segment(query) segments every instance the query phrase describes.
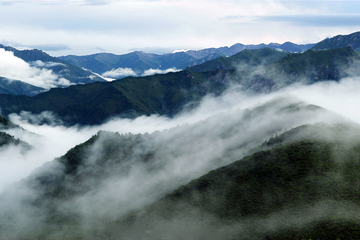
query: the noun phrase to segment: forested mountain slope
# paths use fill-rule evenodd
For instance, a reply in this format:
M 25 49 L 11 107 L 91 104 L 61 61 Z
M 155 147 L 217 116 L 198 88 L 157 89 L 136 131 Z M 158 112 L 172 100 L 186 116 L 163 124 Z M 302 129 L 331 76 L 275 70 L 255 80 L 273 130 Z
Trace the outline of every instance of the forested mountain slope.
M 42 166 L 29 177 L 7 188 L 0 197 L 0 210 L 3 217 L 0 221 L 0 237 L 10 239 L 24 238 L 29 239 L 77 239 L 93 238 L 124 239 L 129 236 L 138 239 L 161 239 L 205 236 L 223 239 L 233 236 L 239 239 L 248 239 L 249 229 L 257 229 L 253 232 L 255 240 L 267 235 L 279 234 L 276 222 L 272 230 L 262 224 L 278 214 L 286 216 L 280 222 L 291 217 L 298 218 L 297 214 L 292 214 L 293 208 L 307 211 L 310 204 L 323 200 L 336 204 L 356 199 L 357 188 L 348 182 L 356 183 L 357 149 L 360 133 L 359 126 L 333 113 L 319 107 L 303 103 L 297 99 L 279 98 L 245 111 L 233 110 L 219 114 L 197 123 L 180 126 L 165 131 L 137 135 L 100 132 L 84 143 L 73 148 L 63 156 Z M 331 197 L 337 185 L 345 186 L 339 196 Z M 210 229 L 215 229 L 214 235 L 208 236 Z M 319 121 L 324 123 L 308 125 Z M 334 180 L 336 185 L 328 186 Z M 18 228 L 20 222 L 23 228 Z

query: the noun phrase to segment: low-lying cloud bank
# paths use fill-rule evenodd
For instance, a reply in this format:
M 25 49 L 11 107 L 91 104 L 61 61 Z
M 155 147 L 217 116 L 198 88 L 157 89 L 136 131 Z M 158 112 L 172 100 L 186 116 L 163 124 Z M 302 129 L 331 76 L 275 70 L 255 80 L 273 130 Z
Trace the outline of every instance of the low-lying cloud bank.
M 171 72 L 176 72 L 181 71 L 180 69 L 172 68 L 171 68 L 164 70 L 158 69 L 154 69 L 150 68 L 150 69 L 144 71 L 142 74 L 140 73 L 135 72 L 133 69 L 129 68 L 116 68 L 118 69 L 113 69 L 102 74 L 101 75 L 101 76 L 109 81 L 126 77 L 131 76 L 137 77 L 138 76 L 148 76 L 158 74 L 165 74 Z
M 50 68 L 59 65 L 58 63 L 48 62 L 50 63 L 45 63 L 41 61 L 36 61 L 30 64 L 19 58 L 15 56 L 13 52 L 9 51 L 5 51 L 5 49 L 0 49 L 0 76 L 7 78 L 11 80 L 19 80 L 30 84 L 35 86 L 44 88 L 49 89 L 58 86 L 67 86 L 71 85 L 70 81 L 66 79 L 55 74 Z
M 137 73 L 130 68 L 116 68 L 118 69 L 113 69 L 102 74 L 101 76 L 107 78 L 117 79 L 129 76 L 137 76 Z

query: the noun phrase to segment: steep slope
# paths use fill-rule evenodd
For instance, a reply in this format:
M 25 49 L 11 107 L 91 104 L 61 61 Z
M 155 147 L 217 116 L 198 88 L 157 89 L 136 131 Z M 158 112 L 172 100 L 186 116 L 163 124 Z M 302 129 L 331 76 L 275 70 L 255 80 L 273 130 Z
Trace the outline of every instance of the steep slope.
M 253 67 L 264 65 L 267 65 L 280 59 L 284 57 L 290 53 L 287 52 L 275 50 L 268 48 L 252 50 L 244 50 L 239 53 L 234 55 L 230 57 L 220 57 L 202 64 L 198 65 L 188 68 L 188 70 L 199 72 L 214 71 L 218 69 L 227 70 L 235 70 L 238 68 L 247 68 L 248 72 Z
M 23 152 L 30 150 L 32 147 L 27 143 L 16 138 L 15 137 L 4 132 L 1 132 L 0 130 L 0 150 L 2 150 L 2 148 L 12 146 L 18 146 L 22 148 L 23 150 Z
M 0 130 L 15 128 L 19 128 L 19 126 L 15 124 L 8 119 L 0 116 Z
M 189 70 L 202 72 L 217 69 L 231 69 L 236 70 L 235 76 L 245 90 L 251 90 L 255 92 L 270 92 L 276 90 L 294 83 L 298 83 L 311 84 L 320 81 L 334 80 L 337 81 L 342 78 L 360 74 L 357 70 L 360 58 L 358 53 L 354 51 L 350 46 L 343 48 L 338 48 L 320 51 L 309 50 L 302 53 L 290 53 L 282 52 L 270 49 L 252 50 L 245 50 L 229 58 L 220 58 L 189 68 Z
M 351 46 L 353 48 L 357 51 L 359 51 L 360 49 L 360 32 L 356 32 L 348 35 L 338 35 L 334 37 L 330 38 L 328 38 L 316 44 L 312 49 L 315 50 L 322 50 L 335 48 L 339 48 Z
M 343 77 L 346 77 L 346 70 L 353 64 L 358 62 L 360 58 L 358 54 L 350 47 L 346 47 L 342 48 L 338 48 L 332 49 L 325 51 L 316 51 L 310 50 L 301 54 L 293 54 L 286 57 L 274 63 L 275 67 L 280 70 L 280 69 L 284 72 L 292 77 L 307 77 L 310 82 L 315 82 L 321 80 L 338 80 Z
M 179 126 L 165 131 L 139 135 L 128 134 L 124 135 L 101 131 L 86 142 L 75 147 L 63 156 L 48 163 L 37 170 L 28 178 L 8 188 L 0 197 L 0 229 L 0 238 L 7 239 L 89 239 L 94 238 L 123 239 L 120 234 L 131 234 L 131 227 L 121 226 L 125 217 L 132 225 L 141 227 L 137 233 L 142 234 L 141 218 L 146 221 L 148 211 L 161 205 L 166 212 L 168 206 L 163 205 L 163 200 L 150 207 L 146 207 L 162 198 L 179 187 L 211 171 L 249 155 L 253 149 L 264 143 L 266 149 L 289 143 L 295 143 L 305 135 L 293 133 L 280 141 L 272 139 L 268 145 L 266 141 L 277 134 L 302 124 L 323 120 L 331 123 L 345 120 L 338 116 L 319 107 L 305 104 L 297 99 L 279 98 L 245 111 L 234 110 L 214 116 L 195 124 Z M 157 218 L 152 222 L 146 222 L 158 239 L 170 238 L 168 235 L 161 235 L 156 228 Z M 172 221 L 172 215 L 168 214 L 169 220 L 164 226 L 176 225 L 178 230 L 185 233 L 182 221 Z M 185 220 L 192 224 L 191 216 L 184 207 Z M 150 236 L 131 236 L 136 239 L 154 239 Z M 350 128 L 351 136 L 359 132 L 355 128 Z M 177 205 L 174 198 L 174 215 L 178 214 Z M 262 160 L 248 166 L 261 166 Z M 266 168 L 259 168 L 260 173 L 266 172 Z M 173 235 L 172 239 L 179 237 L 168 228 Z M 197 180 L 190 183 L 193 187 L 197 185 Z M 269 169 L 269 176 L 277 171 Z M 297 172 L 296 168 L 286 176 Z M 184 193 L 182 187 L 177 192 Z M 317 126 L 311 129 L 322 129 Z M 209 204 L 214 203 L 209 198 Z M 247 170 L 242 169 L 239 174 Z M 175 195 L 180 199 L 182 195 Z M 223 221 L 219 220 L 220 227 Z M 269 166 L 275 167 L 269 162 Z M 199 199 L 204 196 L 200 194 Z M 131 214 L 136 211 L 136 215 Z
M 17 125 L 12 122 L 8 119 L 4 118 L 0 116 L 0 150 L 2 150 L 6 147 L 16 146 L 20 147 L 22 152 L 26 152 L 32 148 L 32 146 L 25 142 L 21 140 L 16 138 L 10 134 L 6 133 L 7 130 L 12 129 L 20 129 L 20 126 Z
M 292 53 L 268 65 L 264 68 L 257 69 L 254 71 L 244 71 L 239 73 L 243 79 L 241 82 L 246 89 L 251 89 L 256 92 L 268 92 L 279 89 L 294 83 L 298 83 L 311 84 L 320 81 L 337 81 L 344 77 L 360 75 L 358 71 L 357 71 L 360 58 L 358 53 L 354 51 L 351 47 L 347 47 L 343 48 L 338 48 L 320 51 L 309 50 L 303 53 Z

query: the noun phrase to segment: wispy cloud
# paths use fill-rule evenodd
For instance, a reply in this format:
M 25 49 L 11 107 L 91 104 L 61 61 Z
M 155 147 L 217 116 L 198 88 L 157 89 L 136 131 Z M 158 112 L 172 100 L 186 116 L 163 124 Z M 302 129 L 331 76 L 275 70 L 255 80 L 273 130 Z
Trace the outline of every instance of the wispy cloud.
M 27 45 L 29 46 L 24 45 L 20 45 L 20 47 L 26 47 L 34 49 L 40 49 L 44 51 L 49 51 L 56 52 L 61 51 L 70 50 L 72 49 L 68 46 L 64 44 L 43 44 L 41 45 Z M 16 47 L 15 45 L 14 47 Z
M 36 60 L 38 61 L 31 62 L 31 66 L 33 66 L 43 68 L 50 68 L 58 66 L 66 66 L 62 63 L 56 62 L 44 62 L 40 60 Z

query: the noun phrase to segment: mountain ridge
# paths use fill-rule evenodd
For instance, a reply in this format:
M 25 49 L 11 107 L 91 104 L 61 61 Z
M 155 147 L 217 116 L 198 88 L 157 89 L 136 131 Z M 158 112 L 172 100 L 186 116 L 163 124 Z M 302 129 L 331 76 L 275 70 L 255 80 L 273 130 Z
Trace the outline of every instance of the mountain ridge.
M 137 51 L 121 55 L 117 55 L 110 53 L 100 53 L 83 56 L 74 56 L 76 55 L 60 56 L 59 58 L 77 66 L 88 69 L 101 75 L 108 71 L 115 70 L 120 68 L 123 69 L 130 68 L 139 76 L 143 74 L 145 70 L 154 69 L 164 70 L 174 68 L 181 70 L 207 61 L 215 59 L 222 56 L 231 56 L 246 49 L 254 49 L 271 48 L 294 52 L 301 52 L 310 48 L 314 45 L 312 44 L 299 45 L 289 42 L 282 44 L 274 44 L 276 43 L 253 45 L 235 44 L 230 47 L 211 48 L 199 50 L 190 50 L 164 54 L 160 55 L 151 53 L 145 53 L 141 51 Z M 135 58 L 137 55 L 139 59 Z
M 38 115 L 43 111 L 51 111 L 59 117 L 67 125 L 81 124 L 86 125 L 100 124 L 114 117 L 133 118 L 142 115 L 158 114 L 173 117 L 185 108 L 191 108 L 197 106 L 205 95 L 219 96 L 226 91 L 231 84 L 241 84 L 242 90 L 254 93 L 263 93 L 275 91 L 294 83 L 312 84 L 321 81 L 336 81 L 350 75 L 346 70 L 355 66 L 360 59 L 359 55 L 351 47 L 317 51 L 310 50 L 300 54 L 291 54 L 267 65 L 253 68 L 222 70 L 203 72 L 196 72 L 185 70 L 179 72 L 142 77 L 129 77 L 111 82 L 100 82 L 83 85 L 78 85 L 60 89 L 53 89 L 33 97 L 0 95 L 0 105 L 4 117 L 11 113 L 19 113 L 23 111 L 28 111 Z M 282 52 L 266 50 L 246 50 L 250 51 L 263 51 L 278 54 Z
M 338 48 L 351 46 L 353 48 L 357 51 L 360 51 L 360 32 L 356 32 L 346 35 L 339 35 L 329 38 L 325 39 L 314 46 L 311 48 L 314 50 L 324 50 L 334 48 Z

